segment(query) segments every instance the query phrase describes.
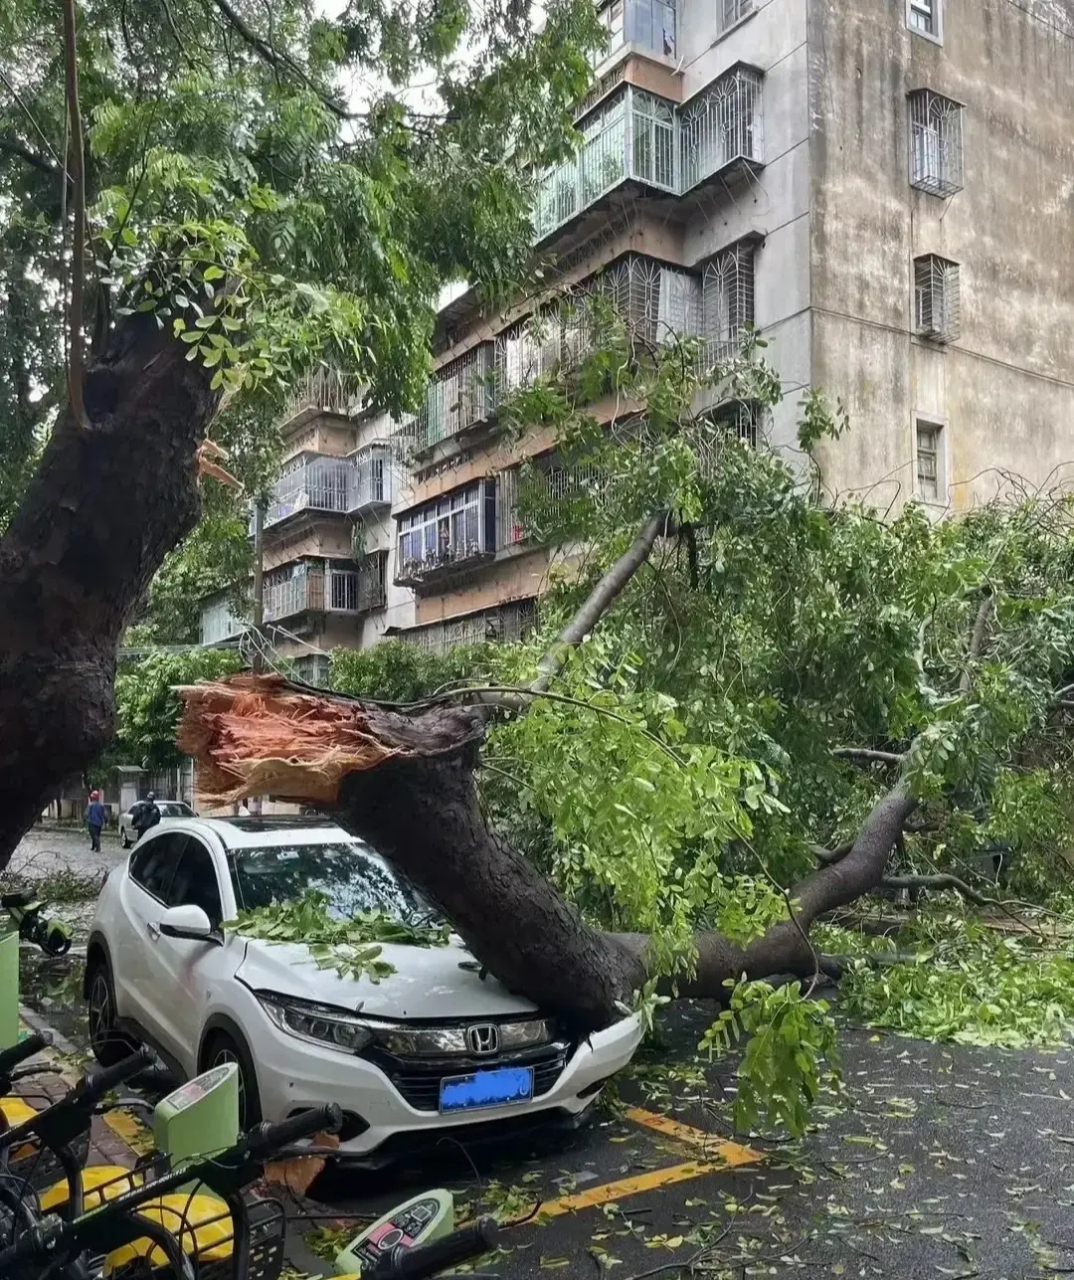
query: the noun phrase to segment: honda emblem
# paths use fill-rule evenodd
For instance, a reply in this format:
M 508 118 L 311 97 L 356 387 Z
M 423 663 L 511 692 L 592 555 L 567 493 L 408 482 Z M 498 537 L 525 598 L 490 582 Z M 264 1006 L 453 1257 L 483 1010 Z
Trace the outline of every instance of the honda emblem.
M 494 1024 L 476 1024 L 466 1028 L 466 1041 L 469 1049 L 474 1055 L 488 1056 L 496 1053 L 499 1048 L 499 1036 L 498 1027 Z

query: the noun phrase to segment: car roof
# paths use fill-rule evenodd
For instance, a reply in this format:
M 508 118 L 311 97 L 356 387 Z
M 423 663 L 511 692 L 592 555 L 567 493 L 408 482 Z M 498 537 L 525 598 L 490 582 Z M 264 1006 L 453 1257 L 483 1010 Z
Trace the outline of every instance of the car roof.
M 285 841 L 307 844 L 346 842 L 355 843 L 357 839 L 331 820 L 305 815 L 267 815 L 262 817 L 242 815 L 213 818 L 186 819 L 183 824 L 189 827 L 208 829 L 229 849 L 277 846 Z

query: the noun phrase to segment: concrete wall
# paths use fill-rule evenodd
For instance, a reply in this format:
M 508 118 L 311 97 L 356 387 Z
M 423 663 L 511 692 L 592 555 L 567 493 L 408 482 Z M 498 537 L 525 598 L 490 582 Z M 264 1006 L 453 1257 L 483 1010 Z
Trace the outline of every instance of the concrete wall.
M 815 381 L 844 399 L 852 418 L 851 435 L 821 452 L 825 478 L 832 494 L 860 494 L 883 507 L 904 503 L 914 491 L 914 419 L 924 417 L 944 425 L 947 504 L 960 510 L 1008 489 L 1011 475 L 1047 486 L 1074 473 L 1074 151 L 1071 104 L 1074 81 L 1074 2 L 1043 0 L 1021 7 L 1004 0 L 945 0 L 943 46 L 910 33 L 902 0 L 810 0 L 809 53 L 813 213 L 811 254 Z M 925 86 L 964 104 L 964 190 L 945 201 L 909 187 L 908 91 Z M 913 258 L 931 252 L 960 262 L 961 324 L 959 341 L 939 348 L 912 336 Z

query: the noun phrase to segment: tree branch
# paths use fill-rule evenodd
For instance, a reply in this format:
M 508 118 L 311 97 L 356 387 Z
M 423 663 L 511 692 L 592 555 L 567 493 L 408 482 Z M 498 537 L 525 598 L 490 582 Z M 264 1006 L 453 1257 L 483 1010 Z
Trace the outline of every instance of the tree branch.
M 524 692 L 510 693 L 492 691 L 474 694 L 472 702 L 486 707 L 521 712 L 530 704 L 531 696 L 544 693 L 565 665 L 570 651 L 578 646 L 595 627 L 636 573 L 647 560 L 656 541 L 667 529 L 669 517 L 665 514 L 650 517 L 630 547 L 601 578 L 583 604 L 564 628 L 552 646 L 539 662 L 537 676 Z
M 931 875 L 916 875 L 910 874 L 885 877 L 882 883 L 883 887 L 896 890 L 929 889 L 935 890 L 954 889 L 970 901 L 980 906 L 999 905 L 997 900 L 984 896 L 972 888 L 959 878 L 951 874 L 940 873 Z
M 964 697 L 972 691 L 973 667 L 979 657 L 988 638 L 989 626 L 994 605 L 994 596 L 991 589 L 986 589 L 986 593 L 979 605 L 971 634 L 970 642 L 965 665 L 960 680 L 959 691 Z
M 0 137 L 0 150 L 19 157 L 31 166 L 52 177 L 60 177 L 60 170 L 48 160 L 38 155 L 14 139 Z
M 74 194 L 74 221 L 71 290 L 69 313 L 70 351 L 68 375 L 68 394 L 72 413 L 77 423 L 85 429 L 89 426 L 83 395 L 83 305 L 85 281 L 85 266 L 86 198 L 84 164 L 84 143 L 79 101 L 77 60 L 75 0 L 63 0 L 63 16 L 67 107 L 70 126 L 70 165 Z
M 341 120 L 360 118 L 336 102 L 315 83 L 301 66 L 291 57 L 257 34 L 227 0 L 212 0 L 213 4 L 245 42 L 273 67 L 295 77 L 321 100 L 325 107 Z
M 845 747 L 834 749 L 831 754 L 836 758 L 851 760 L 857 760 L 898 765 L 903 763 L 906 755 L 902 754 L 871 749 Z

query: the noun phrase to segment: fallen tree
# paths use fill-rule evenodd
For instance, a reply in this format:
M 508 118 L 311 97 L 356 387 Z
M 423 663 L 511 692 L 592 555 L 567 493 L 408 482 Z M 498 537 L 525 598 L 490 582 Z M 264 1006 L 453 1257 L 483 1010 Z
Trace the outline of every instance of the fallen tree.
M 372 705 L 310 693 L 278 676 L 242 676 L 186 689 L 179 743 L 202 764 L 202 783 L 223 801 L 271 791 L 280 798 L 316 803 L 391 859 L 452 923 L 478 960 L 513 990 L 567 1019 L 580 1032 L 594 1031 L 621 1017 L 650 979 L 656 977 L 644 934 L 612 934 L 591 927 L 524 855 L 506 844 L 489 826 L 478 799 L 473 770 L 490 713 L 486 706 L 435 706 L 405 714 Z M 712 930 L 697 934 L 695 971 L 675 984 L 678 995 L 726 999 L 727 984 L 743 977 L 815 973 L 818 961 L 806 932 L 820 914 L 857 899 L 881 882 L 889 853 L 916 803 L 905 787 L 896 787 L 872 810 L 850 852 L 837 863 L 815 871 L 791 890 L 792 916 L 743 946 Z

